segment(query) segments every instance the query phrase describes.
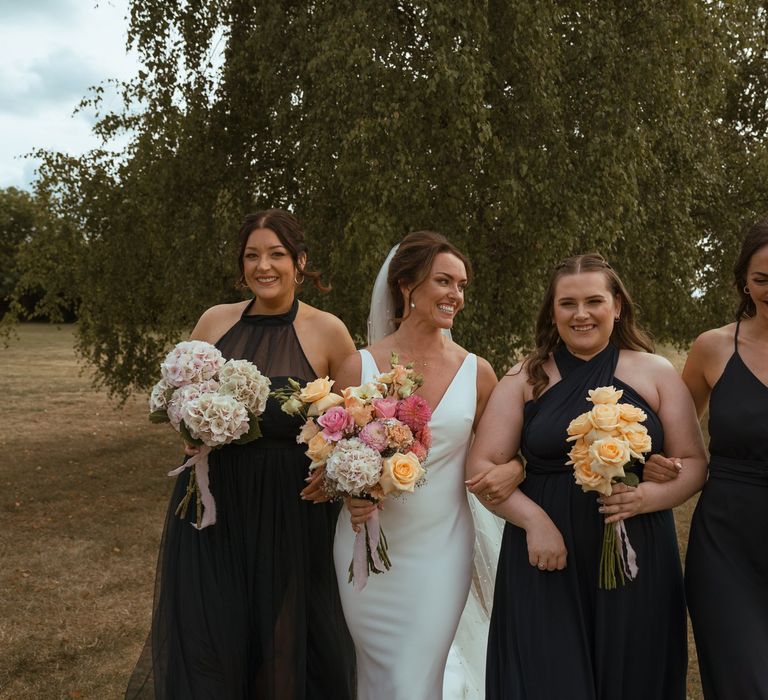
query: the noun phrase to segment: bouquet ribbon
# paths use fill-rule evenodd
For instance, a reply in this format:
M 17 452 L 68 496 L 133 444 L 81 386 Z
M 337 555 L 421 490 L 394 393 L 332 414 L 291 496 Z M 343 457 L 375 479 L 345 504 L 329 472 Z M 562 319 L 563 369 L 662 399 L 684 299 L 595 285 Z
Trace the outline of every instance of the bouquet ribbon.
M 365 587 L 368 577 L 368 555 L 377 571 L 384 571 L 385 568 L 379 556 L 378 550 L 380 538 L 379 510 L 376 508 L 362 530 L 357 533 L 354 544 L 352 566 L 353 570 L 354 590 L 359 591 Z
M 183 464 L 172 471 L 168 472 L 168 476 L 176 476 L 182 473 L 184 469 L 194 467 L 195 471 L 196 482 L 199 489 L 200 499 L 204 508 L 204 512 L 199 527 L 196 523 L 192 523 L 193 527 L 200 530 L 208 526 L 216 523 L 216 506 L 215 501 L 211 493 L 209 483 L 209 469 L 208 456 L 212 448 L 206 445 L 202 445 L 198 453 L 191 457 Z
M 634 580 L 638 573 L 637 556 L 629 540 L 624 521 L 615 522 L 616 534 L 616 545 L 622 565 L 625 576 L 630 580 Z

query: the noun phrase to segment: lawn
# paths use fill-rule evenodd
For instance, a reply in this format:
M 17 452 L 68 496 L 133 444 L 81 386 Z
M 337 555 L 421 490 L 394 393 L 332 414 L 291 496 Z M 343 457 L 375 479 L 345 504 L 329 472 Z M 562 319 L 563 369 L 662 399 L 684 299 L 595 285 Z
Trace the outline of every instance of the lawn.
M 2 361 L 0 432 L 0 559 L 3 563 L 0 578 L 0 698 L 18 700 L 86 698 L 96 700 L 120 698 L 148 630 L 156 559 L 163 518 L 172 484 L 165 471 L 179 463 L 179 441 L 166 426 L 154 426 L 147 421 L 145 397 L 137 397 L 119 408 L 101 391 L 92 390 L 90 375 L 81 371 L 73 352 L 73 328 L 32 324 L 19 327 L 19 338 L 0 350 Z M 679 541 L 684 552 L 693 502 L 677 510 Z M 694 649 L 690 646 L 689 699 L 701 699 Z M 672 359 L 679 365 L 680 357 L 670 352 Z

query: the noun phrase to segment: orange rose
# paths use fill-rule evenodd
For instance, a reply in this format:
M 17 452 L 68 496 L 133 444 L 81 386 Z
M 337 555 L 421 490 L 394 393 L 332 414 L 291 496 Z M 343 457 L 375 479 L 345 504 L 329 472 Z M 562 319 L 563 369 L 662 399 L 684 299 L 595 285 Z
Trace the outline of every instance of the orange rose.
M 299 398 L 306 403 L 313 403 L 328 395 L 334 382 L 327 377 L 317 379 L 309 383 L 300 391 Z
M 589 396 L 588 400 L 595 404 L 617 404 L 623 394 L 623 390 L 617 390 L 614 386 L 601 387 L 588 391 Z
M 308 457 L 312 460 L 313 464 L 321 464 L 325 462 L 332 449 L 332 444 L 327 441 L 319 431 L 309 441 L 306 453 Z
M 619 438 L 609 437 L 590 444 L 589 453 L 591 460 L 590 469 L 608 479 L 625 476 L 623 466 L 628 463 L 630 458 L 629 447 L 626 441 Z
M 620 421 L 620 410 L 618 406 L 614 404 L 596 404 L 589 414 L 591 422 L 597 430 L 610 433 L 618 428 Z
M 643 410 L 638 407 L 631 404 L 621 403 L 618 406 L 620 410 L 621 419 L 629 423 L 640 423 L 646 420 L 647 417 Z
M 590 417 L 590 413 L 588 412 L 582 414 L 570 422 L 570 423 L 567 429 L 567 433 L 570 437 L 569 439 L 581 438 L 591 430 L 593 426 Z
M 590 465 L 591 460 L 588 458 L 584 460 L 578 460 L 574 465 L 574 475 L 576 483 L 581 486 L 584 492 L 596 491 L 605 495 L 610 495 L 612 489 L 611 484 L 611 480 L 593 471 Z
M 628 443 L 630 452 L 632 457 L 644 461 L 643 453 L 649 452 L 652 447 L 652 443 L 651 438 L 646 428 L 639 423 L 630 423 L 621 427 L 621 431 L 623 436 Z
M 331 408 L 344 403 L 343 397 L 334 393 L 329 393 L 311 404 L 307 414 L 309 416 L 319 416 Z
M 403 454 L 398 452 L 383 461 L 382 474 L 379 481 L 382 490 L 385 495 L 395 492 L 413 492 L 416 484 L 422 477 L 425 472 L 418 459 L 413 453 Z

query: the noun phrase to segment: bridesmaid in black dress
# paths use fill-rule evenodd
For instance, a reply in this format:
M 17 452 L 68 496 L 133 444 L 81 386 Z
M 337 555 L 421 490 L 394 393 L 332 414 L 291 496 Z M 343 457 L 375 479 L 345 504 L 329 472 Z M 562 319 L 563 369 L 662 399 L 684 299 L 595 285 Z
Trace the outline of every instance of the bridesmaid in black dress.
M 508 521 L 501 546 L 488 646 L 486 687 L 488 699 L 513 700 L 684 700 L 687 659 L 685 604 L 681 569 L 671 508 L 700 490 L 705 478 L 705 452 L 691 397 L 676 371 L 666 360 L 651 353 L 650 340 L 636 327 L 633 304 L 617 275 L 599 255 L 589 254 L 567 259 L 555 269 L 538 318 L 535 353 L 504 377 L 494 392 L 482 420 L 469 459 L 472 470 L 508 460 L 520 449 L 527 461 L 525 481 L 504 504 L 488 508 Z M 584 493 L 575 483 L 567 455 L 566 428 L 571 420 L 592 406 L 585 400 L 589 389 L 612 384 L 624 392 L 621 400 L 643 408 L 654 450 L 679 455 L 686 465 L 678 478 L 665 484 L 642 482 L 636 489 L 617 484 L 601 506 L 595 493 Z M 598 571 L 604 522 L 624 521 L 640 567 L 636 579 L 614 590 L 598 589 Z
M 283 413 L 274 399 L 269 399 L 261 424 L 263 437 L 244 446 L 229 445 L 210 454 L 210 487 L 217 504 L 218 522 L 199 532 L 192 527 L 193 507 L 185 523 L 173 513 L 188 484 L 189 470 L 178 477 L 167 515 L 159 559 L 151 633 L 126 691 L 126 698 L 154 698 L 166 700 L 351 700 L 354 696 L 354 649 L 343 618 L 333 565 L 332 542 L 339 507 L 329 503 L 316 503 L 316 488 L 305 483 L 309 462 L 295 440 L 302 422 Z M 347 330 L 337 318 L 298 301 L 294 293 L 307 277 L 322 289 L 318 273 L 306 270 L 307 250 L 299 223 L 287 212 L 272 210 L 248 216 L 240 233 L 239 263 L 243 282 L 254 294 L 252 301 L 216 306 L 204 312 L 191 337 L 216 344 L 226 358 L 249 359 L 271 380 L 273 389 L 284 386 L 289 376 L 304 381 L 334 373 L 343 359 L 355 349 Z
M 693 517 L 686 560 L 686 590 L 698 654 L 702 684 L 706 700 L 768 700 L 768 524 L 768 219 L 750 229 L 733 272 L 741 301 L 736 323 L 705 332 L 694 342 L 682 375 L 701 414 L 709 403 L 710 452 L 709 479 L 704 488 Z

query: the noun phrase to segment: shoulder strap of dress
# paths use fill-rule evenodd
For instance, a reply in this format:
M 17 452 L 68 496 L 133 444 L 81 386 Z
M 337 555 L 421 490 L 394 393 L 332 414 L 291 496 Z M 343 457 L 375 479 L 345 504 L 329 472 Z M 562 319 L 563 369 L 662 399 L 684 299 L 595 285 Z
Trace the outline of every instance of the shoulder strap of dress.
M 360 382 L 363 384 L 380 374 L 379 370 L 371 353 L 365 349 L 359 349 L 359 353 L 361 357 L 361 375 Z
M 738 355 L 738 336 L 740 327 L 741 319 L 738 319 L 737 322 L 735 331 L 734 336 L 734 353 Z

